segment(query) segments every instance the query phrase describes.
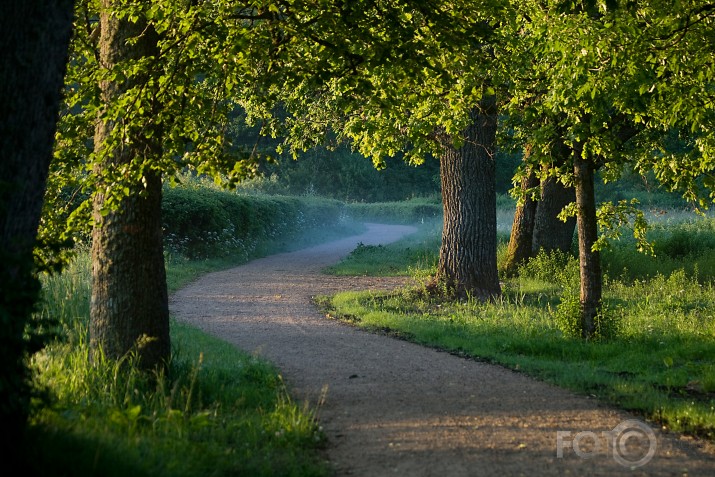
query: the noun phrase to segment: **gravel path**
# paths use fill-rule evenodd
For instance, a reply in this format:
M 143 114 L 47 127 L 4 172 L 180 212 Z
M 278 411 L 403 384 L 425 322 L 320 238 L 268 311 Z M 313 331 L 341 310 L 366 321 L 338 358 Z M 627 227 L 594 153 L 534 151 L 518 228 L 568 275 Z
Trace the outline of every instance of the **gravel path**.
M 321 275 L 320 270 L 347 255 L 358 244 L 386 244 L 414 231 L 412 227 L 369 224 L 366 234 L 295 252 L 270 256 L 227 271 L 209 274 L 171 296 L 172 315 L 277 364 L 294 398 L 319 407 L 318 416 L 328 438 L 326 453 L 338 476 L 407 476 L 630 475 L 715 475 L 715 451 L 712 445 L 660 431 L 637 421 L 618 425 L 634 416 L 506 369 L 469 360 L 385 336 L 368 333 L 323 317 L 311 303 L 311 297 L 348 289 L 385 289 L 405 283 L 400 278 L 338 277 Z

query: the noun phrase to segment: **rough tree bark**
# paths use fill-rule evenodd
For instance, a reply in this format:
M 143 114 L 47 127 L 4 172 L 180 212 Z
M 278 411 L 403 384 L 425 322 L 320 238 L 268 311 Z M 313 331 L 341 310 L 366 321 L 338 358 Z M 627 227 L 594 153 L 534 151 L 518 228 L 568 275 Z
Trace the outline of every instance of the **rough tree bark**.
M 592 249 L 598 238 L 598 233 L 594 187 L 594 176 L 595 166 L 592 162 L 582 158 L 580 152 L 575 151 L 574 158 L 574 174 L 577 211 L 577 220 L 580 272 L 580 303 L 581 307 L 580 326 L 582 337 L 587 339 L 593 337 L 596 331 L 596 317 L 601 312 L 602 290 L 602 273 L 599 252 Z
M 26 339 L 24 333 L 38 297 L 39 287 L 33 264 L 33 253 L 52 153 L 72 27 L 74 1 L 70 0 L 26 0 L 4 3 L 0 18 L 0 147 L 3 156 L 0 162 L 0 417 L 6 439 L 1 451 L 4 469 L 12 468 L 26 423 L 30 398 L 26 358 L 35 346 Z
M 497 111 L 495 97 L 484 98 L 471 114 L 471 123 L 463 133 L 464 144 L 458 149 L 447 144 L 440 158 L 440 168 L 444 217 L 443 231 L 436 280 L 457 296 L 469 295 L 485 301 L 501 294 L 496 261 L 497 242 L 496 227 L 495 163 L 494 148 L 497 123 Z
M 507 253 L 507 257 L 504 266 L 504 272 L 507 276 L 511 276 L 517 273 L 518 268 L 530 258 L 532 254 L 532 246 L 533 232 L 536 214 L 538 209 L 538 201 L 532 199 L 529 194 L 524 198 L 524 202 L 517 206 L 514 216 Z M 539 185 L 538 177 L 534 174 L 533 170 L 529 170 L 528 174 L 522 178 L 520 186 L 522 193 L 526 194 L 527 190 L 535 188 Z
M 518 206 L 515 212 L 504 271 L 508 276 L 516 273 L 518 267 L 543 249 L 547 251 L 558 250 L 568 253 L 571 249 L 576 223 L 576 218 L 570 218 L 565 222 L 560 220 L 558 216 L 565 206 L 575 201 L 575 193 L 574 188 L 565 186 L 554 177 L 550 176 L 540 182 L 533 172 L 522 179 L 521 187 L 522 192 L 540 185 L 540 198 L 536 201 L 527 198 L 523 205 Z M 557 151 L 561 156 L 562 165 L 566 160 L 571 151 L 564 147 Z
M 565 222 L 559 219 L 558 216 L 565 206 L 575 201 L 575 191 L 573 187 L 568 187 L 564 185 L 554 177 L 549 177 L 541 181 L 541 194 L 534 220 L 532 243 L 532 254 L 536 254 L 542 249 L 546 251 L 558 250 L 569 253 L 573 242 L 576 218 L 571 217 Z
M 130 353 L 135 353 L 139 365 L 145 369 L 166 366 L 170 351 L 168 297 L 164 264 L 161 222 L 162 181 L 160 173 L 146 167 L 140 180 L 121 184 L 130 190 L 108 214 L 105 209 L 106 191 L 111 184 L 100 184 L 93 203 L 93 217 L 95 221 L 92 237 L 92 292 L 90 312 L 90 345 L 94 360 L 99 354 L 111 359 L 119 359 Z M 113 0 L 102 0 L 101 31 L 99 43 L 101 67 L 110 69 L 123 60 L 155 55 L 157 47 L 157 39 L 141 20 L 135 23 L 119 20 L 110 14 Z M 107 152 L 95 171 L 101 179 L 105 170 L 137 159 L 157 157 L 162 153 L 157 131 L 150 137 L 131 137 L 121 147 Z M 100 85 L 103 104 L 112 104 L 130 85 L 113 81 L 104 81 Z M 121 126 L 99 118 L 95 131 L 95 143 L 100 149 L 113 129 Z M 127 39 L 141 35 L 137 43 L 127 43 Z

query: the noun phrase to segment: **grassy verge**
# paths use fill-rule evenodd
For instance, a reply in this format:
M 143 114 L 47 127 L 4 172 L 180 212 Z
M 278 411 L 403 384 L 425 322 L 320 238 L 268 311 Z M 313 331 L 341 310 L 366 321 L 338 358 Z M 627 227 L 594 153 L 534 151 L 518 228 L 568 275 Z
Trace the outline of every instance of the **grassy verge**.
M 43 306 L 38 315 L 57 317 L 59 339 L 35 356 L 32 363 L 38 388 L 44 390 L 45 398 L 36 400 L 27 440 L 24 472 L 29 475 L 56 476 L 215 476 L 321 476 L 329 474 L 329 468 L 319 455 L 324 439 L 314 416 L 315 410 L 293 403 L 275 367 L 178 321 L 171 323 L 172 359 L 168 376 L 147 376 L 134 370 L 130 355 L 124 363 L 89 363 L 87 337 L 90 289 L 90 261 L 87 253 L 80 253 L 61 274 L 43 278 Z M 312 235 L 292 233 L 289 240 L 279 236 L 260 242 L 249 255 L 244 252 L 194 261 L 175 254 L 167 256 L 167 276 L 170 291 L 174 291 L 202 274 L 236 265 L 269 253 L 296 249 L 316 242 Z M 319 240 L 324 241 L 358 232 L 360 226 L 342 223 L 334 227 L 322 227 Z
M 420 232 L 408 236 L 400 241 L 398 246 L 368 245 L 360 244 L 351 254 L 338 264 L 325 268 L 324 273 L 342 276 L 370 275 L 375 276 L 407 276 L 434 268 L 437 262 L 441 223 L 433 219 L 419 226 Z
M 169 376 L 149 376 L 119 368 L 117 363 L 90 364 L 82 347 L 57 345 L 49 349 L 36 363 L 41 383 L 49 387 L 55 397 L 51 406 L 45 406 L 34 414 L 29 438 L 27 474 L 48 476 L 226 476 L 240 475 L 271 476 L 322 476 L 328 474 L 326 466 L 319 457 L 318 450 L 323 440 L 312 411 L 291 401 L 276 371 L 271 365 L 240 352 L 235 348 L 185 325 L 172 322 L 172 338 L 175 350 Z
M 605 303 L 609 326 L 607 338 L 590 342 L 570 337 L 568 332 L 569 308 L 577 298 L 578 272 L 576 258 L 562 255 L 541 256 L 522 269 L 519 277 L 505 282 L 503 299 L 486 304 L 471 300 L 459 303 L 433 301 L 418 286 L 387 295 L 362 292 L 344 293 L 321 300 L 333 316 L 342 317 L 360 327 L 380 332 L 389 331 L 410 340 L 477 359 L 499 364 L 640 414 L 673 430 L 715 440 L 715 291 L 710 267 L 715 251 L 702 245 L 715 238 L 712 219 L 657 227 L 653 233 L 661 252 L 656 258 L 640 255 L 627 243 L 618 244 L 603 255 L 606 269 L 618 274 L 606 280 Z M 434 253 L 434 240 L 424 240 L 426 250 L 415 250 L 418 237 L 411 237 L 409 242 L 400 242 L 365 253 L 359 250 L 332 271 L 360 270 L 364 273 L 382 273 L 370 265 L 400 257 L 405 261 L 401 264 L 391 263 L 395 273 L 424 274 L 419 257 Z M 361 265 L 361 256 L 370 257 Z

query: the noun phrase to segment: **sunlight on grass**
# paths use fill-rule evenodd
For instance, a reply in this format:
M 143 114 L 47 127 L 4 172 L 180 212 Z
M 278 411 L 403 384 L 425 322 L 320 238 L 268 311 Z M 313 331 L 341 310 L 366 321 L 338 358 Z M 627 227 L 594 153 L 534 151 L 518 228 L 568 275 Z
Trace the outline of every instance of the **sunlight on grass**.
M 55 400 L 52 407 L 46 407 L 33 415 L 32 431 L 38 445 L 63 448 L 74 455 L 63 458 L 51 453 L 33 461 L 38 470 L 46 468 L 44 459 L 50 459 L 59 473 L 46 475 L 64 475 L 63 465 L 70 475 L 84 475 L 70 470 L 90 463 L 77 461 L 76 452 L 81 454 L 88 445 L 102 475 L 125 475 L 129 468 L 133 475 L 174 476 L 233 475 L 326 475 L 326 468 L 312 451 L 324 440 L 311 410 L 299 406 L 290 399 L 276 370 L 269 364 L 239 351 L 229 344 L 206 335 L 187 325 L 172 323 L 172 336 L 175 348 L 169 376 L 148 376 L 138 371 L 129 363 L 89 362 L 85 348 L 60 344 L 49 348 L 35 363 L 39 382 L 53 390 Z
M 439 222 L 428 222 L 418 226 L 422 233 L 409 235 L 397 242 L 397 246 L 370 245 L 358 244 L 357 248 L 344 260 L 336 266 L 327 267 L 324 272 L 330 274 L 345 276 L 369 275 L 376 276 L 406 276 L 411 275 L 417 270 L 429 270 L 437 266 L 437 254 L 434 250 L 435 244 L 439 245 L 440 235 Z
M 60 275 L 42 276 L 43 296 L 36 318 L 53 324 L 59 338 L 33 357 L 32 366 L 37 387 L 45 392 L 45 399 L 36 399 L 27 440 L 27 473 L 47 476 L 74 475 L 177 477 L 245 475 L 258 476 L 288 475 L 295 476 L 328 476 L 328 468 L 317 452 L 325 440 L 315 418 L 315 410 L 292 401 L 276 369 L 268 363 L 241 352 L 231 345 L 178 322 L 171 322 L 172 358 L 168 375 L 148 375 L 137 370 L 130 355 L 118 362 L 89 359 L 88 330 L 90 287 L 90 259 L 87 251 L 81 251 Z M 170 289 L 174 290 L 204 273 L 246 262 L 245 256 L 193 261 L 174 256 L 167 260 Z M 327 241 L 336 232 L 331 231 L 322 236 Z M 295 241 L 291 246 L 306 242 Z
M 542 254 L 521 270 L 520 276 L 503 282 L 504 295 L 494 303 L 482 303 L 478 301 L 448 302 L 432 299 L 418 286 L 387 294 L 349 292 L 320 300 L 330 314 L 375 332 L 396 334 L 416 342 L 520 370 L 536 377 L 639 413 L 671 429 L 715 440 L 715 318 L 715 293 L 710 256 L 715 257 L 715 219 L 700 219 L 656 226 L 652 231 L 658 253 L 656 257 L 640 255 L 626 241 L 614 244 L 603 256 L 607 271 L 628 263 L 625 271 L 606 279 L 604 301 L 611 337 L 587 342 L 564 334 L 559 309 L 564 291 L 578 290 L 578 264 L 575 257 Z M 408 244 L 398 242 L 379 250 L 381 255 L 404 258 L 403 268 L 416 266 L 403 251 Z M 334 268 L 338 271 L 365 266 L 359 253 Z M 409 250 L 413 255 L 434 253 L 435 241 L 422 240 L 427 250 Z M 367 264 L 381 261 L 379 256 L 372 256 Z M 414 244 L 420 244 L 420 237 L 411 237 Z

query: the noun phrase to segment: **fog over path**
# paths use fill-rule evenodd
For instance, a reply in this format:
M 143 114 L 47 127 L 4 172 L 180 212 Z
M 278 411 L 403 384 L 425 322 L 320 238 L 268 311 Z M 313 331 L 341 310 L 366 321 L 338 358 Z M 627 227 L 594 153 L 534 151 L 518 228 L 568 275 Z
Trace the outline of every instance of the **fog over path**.
M 625 458 L 634 461 L 647 454 L 649 442 L 621 432 L 615 440 L 623 446 L 614 453 L 605 434 L 633 416 L 501 367 L 477 362 L 389 337 L 365 332 L 325 317 L 312 305 L 311 297 L 348 289 L 387 289 L 404 283 L 404 279 L 390 278 L 325 276 L 320 271 L 348 254 L 359 244 L 388 244 L 416 230 L 407 226 L 369 224 L 366 233 L 295 252 L 272 255 L 226 271 L 208 274 L 174 294 L 169 301 L 172 315 L 278 365 L 293 397 L 314 406 L 323 399 L 317 414 L 329 441 L 326 454 L 339 476 L 409 476 L 622 475 L 715 475 L 715 454 L 713 446 L 655 430 L 655 456 L 646 464 L 632 470 L 623 465 Z M 638 426 L 622 430 L 644 432 Z

